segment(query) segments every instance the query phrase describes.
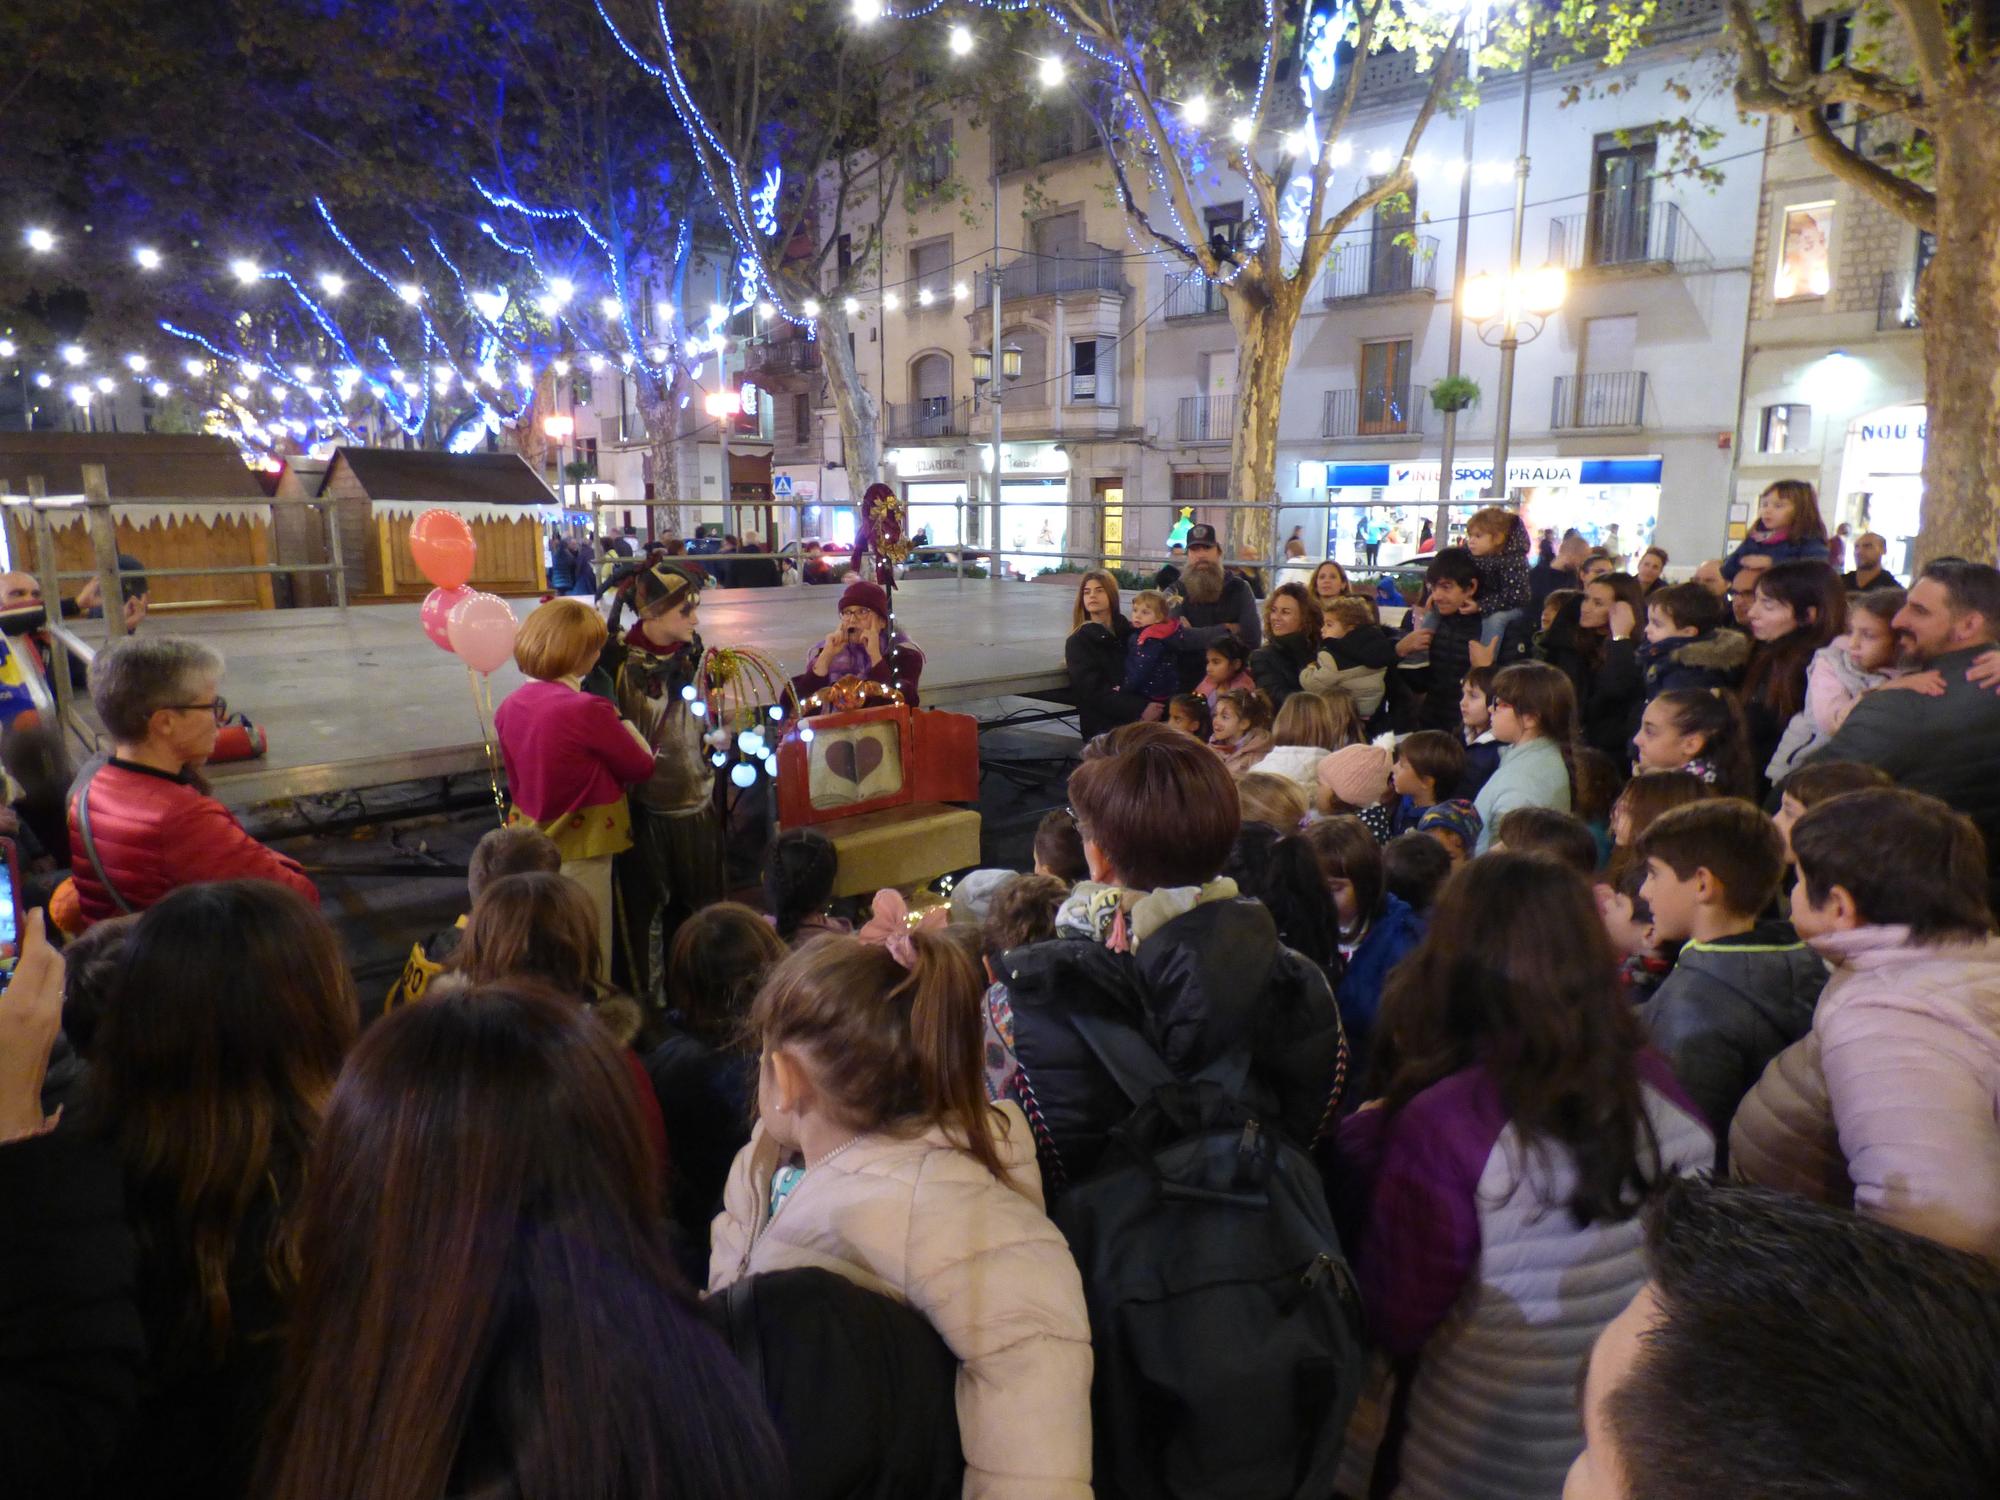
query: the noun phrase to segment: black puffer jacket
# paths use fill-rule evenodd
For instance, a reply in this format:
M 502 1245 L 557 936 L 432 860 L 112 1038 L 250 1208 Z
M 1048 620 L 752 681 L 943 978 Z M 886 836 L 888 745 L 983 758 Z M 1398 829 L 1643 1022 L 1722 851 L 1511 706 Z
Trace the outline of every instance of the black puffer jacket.
M 1139 719 L 1148 701 L 1139 695 L 1122 692 L 1128 644 L 1134 629 L 1126 617 L 1115 612 L 1109 627 L 1087 620 L 1066 639 L 1064 653 L 1073 695 L 1079 711 L 1079 729 L 1085 740 L 1119 725 Z
M 1234 899 L 1204 903 L 1162 925 L 1135 954 L 1120 954 L 1086 938 L 1062 938 L 1009 951 L 1000 961 L 1012 1009 L 1014 1044 L 1037 1137 L 1045 1189 L 1050 1195 L 1094 1172 L 1108 1132 L 1132 1114 L 1132 1106 L 1068 1020 L 1073 1009 L 1109 1016 L 1138 1028 L 1179 1076 L 1191 1077 L 1237 1046 L 1249 1046 L 1253 1060 L 1248 1102 L 1273 1113 L 1295 1140 L 1310 1146 L 1334 1116 L 1343 1045 L 1339 1014 L 1325 975 L 1315 963 L 1280 944 L 1270 912 L 1254 900 Z
M 1317 656 L 1319 643 L 1304 633 L 1294 633 L 1289 635 L 1271 637 L 1260 647 L 1249 654 L 1248 667 L 1257 685 L 1271 701 L 1274 709 L 1300 689 L 1300 676 L 1304 669 L 1312 665 Z

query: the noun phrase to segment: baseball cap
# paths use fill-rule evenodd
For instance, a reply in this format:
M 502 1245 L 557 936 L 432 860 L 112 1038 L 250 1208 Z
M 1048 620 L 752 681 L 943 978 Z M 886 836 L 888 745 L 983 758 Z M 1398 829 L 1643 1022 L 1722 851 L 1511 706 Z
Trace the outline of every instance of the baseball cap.
M 1219 547 L 1216 530 L 1211 524 L 1197 524 L 1190 527 L 1185 538 L 1185 545 L 1191 549 L 1198 546 Z

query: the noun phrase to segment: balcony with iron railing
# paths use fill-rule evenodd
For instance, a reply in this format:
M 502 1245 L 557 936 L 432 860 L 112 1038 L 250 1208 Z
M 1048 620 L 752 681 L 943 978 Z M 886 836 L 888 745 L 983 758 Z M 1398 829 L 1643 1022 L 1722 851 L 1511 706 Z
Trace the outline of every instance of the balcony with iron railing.
M 1410 296 L 1434 297 L 1438 243 L 1436 237 L 1399 235 L 1393 238 L 1388 230 L 1374 230 L 1336 239 L 1320 277 L 1320 294 L 1323 305 L 1362 299 Z
M 1178 440 L 1185 443 L 1230 443 L 1236 427 L 1237 398 L 1234 394 L 1188 396 L 1180 398 L 1178 410 Z
M 1571 271 L 1654 270 L 1683 269 L 1710 261 L 1708 249 L 1676 204 L 1661 201 L 1643 202 L 1601 200 L 1590 211 L 1554 218 L 1550 225 L 1549 261 Z
M 744 345 L 743 366 L 745 374 L 767 376 L 790 374 L 811 374 L 820 368 L 820 350 L 817 341 L 800 337 L 758 341 Z
M 1554 382 L 1550 428 L 1556 431 L 1637 428 L 1643 426 L 1648 380 L 1645 372 L 1628 371 L 1557 376 Z
M 1917 304 L 1917 289 L 1921 274 L 1915 270 L 1882 272 L 1879 278 L 1876 329 L 1880 332 L 1917 330 L 1921 327 Z
M 1222 315 L 1227 311 L 1222 287 L 1198 272 L 1193 270 L 1182 273 L 1172 274 L 1167 277 L 1165 290 L 1164 315 L 1167 320 L 1185 319 Z
M 970 431 L 971 401 L 939 397 L 889 404 L 888 435 L 893 440 L 965 436 Z
M 1325 393 L 1321 436 L 1330 440 L 1355 440 L 1381 438 L 1420 437 L 1424 429 L 1424 412 L 1428 403 L 1426 390 L 1403 385 L 1329 391 Z
M 1063 254 L 1029 254 L 1003 265 L 998 276 L 1003 305 L 1036 297 L 1086 292 L 1122 295 L 1125 290 L 1122 258 L 1118 252 L 1097 245 L 1084 245 Z M 995 276 L 991 271 L 979 276 L 978 306 L 990 307 Z

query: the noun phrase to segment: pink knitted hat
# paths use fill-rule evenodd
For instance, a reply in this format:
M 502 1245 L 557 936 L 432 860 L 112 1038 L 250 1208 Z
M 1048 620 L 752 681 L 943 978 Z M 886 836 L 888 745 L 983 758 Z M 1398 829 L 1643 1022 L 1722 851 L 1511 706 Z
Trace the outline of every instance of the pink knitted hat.
M 1371 744 L 1353 744 L 1334 752 L 1319 761 L 1316 774 L 1319 785 L 1335 799 L 1346 806 L 1359 808 L 1379 804 L 1389 789 L 1393 758 L 1388 750 Z

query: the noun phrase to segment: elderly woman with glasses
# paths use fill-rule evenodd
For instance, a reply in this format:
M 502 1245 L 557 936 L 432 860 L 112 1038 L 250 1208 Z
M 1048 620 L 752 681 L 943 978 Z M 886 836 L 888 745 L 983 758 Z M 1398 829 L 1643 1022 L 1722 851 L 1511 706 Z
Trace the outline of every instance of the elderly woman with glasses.
M 288 887 L 316 905 L 319 893 L 297 863 L 255 841 L 223 805 L 207 794 L 198 770 L 211 754 L 228 708 L 218 689 L 224 666 L 221 656 L 206 645 L 182 639 L 128 637 L 107 648 L 91 665 L 89 683 L 93 706 L 112 743 L 112 752 L 85 765 L 70 795 L 69 819 L 80 926 L 151 907 L 176 887 L 219 881 L 258 878 Z

